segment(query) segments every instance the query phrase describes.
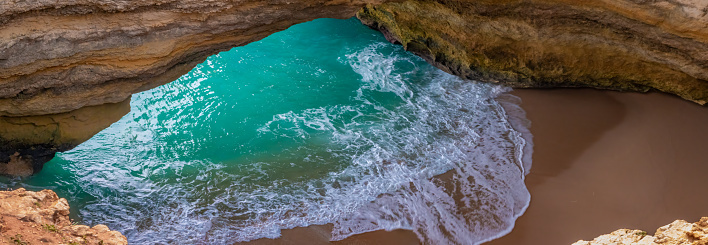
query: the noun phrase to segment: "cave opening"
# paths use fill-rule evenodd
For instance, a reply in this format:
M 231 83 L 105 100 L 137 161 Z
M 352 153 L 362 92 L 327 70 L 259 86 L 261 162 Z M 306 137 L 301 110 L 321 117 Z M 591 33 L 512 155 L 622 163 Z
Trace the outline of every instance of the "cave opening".
M 333 224 L 331 235 L 325 239 L 339 240 L 366 231 L 404 229 L 409 240 L 485 241 L 506 233 L 528 204 L 529 197 L 523 182 L 526 164 L 520 161 L 525 140 L 512 127 L 495 96 L 505 91 L 503 87 L 463 80 L 432 67 L 422 59 L 389 42 L 378 32 L 352 20 L 321 19 L 297 25 L 259 41 L 211 56 L 174 82 L 133 95 L 126 115 L 73 150 L 60 153 L 35 175 L 20 179 L 3 179 L 2 188 L 51 189 L 70 200 L 73 218 L 88 224 L 106 224 L 126 235 L 131 243 L 209 240 L 216 243 L 278 237 L 281 230 L 304 226 Z M 421 208 L 431 202 L 446 206 L 444 210 Z M 440 178 L 452 178 L 446 182 L 448 189 L 440 184 Z M 467 216 L 452 215 L 459 212 L 469 212 Z M 475 198 L 476 202 L 465 202 L 464 198 Z

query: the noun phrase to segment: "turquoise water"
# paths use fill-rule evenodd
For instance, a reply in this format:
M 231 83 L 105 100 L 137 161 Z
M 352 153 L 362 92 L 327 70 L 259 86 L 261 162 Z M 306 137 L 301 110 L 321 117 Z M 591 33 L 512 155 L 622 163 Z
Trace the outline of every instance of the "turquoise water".
M 337 241 L 353 234 L 382 229 L 411 229 L 427 242 L 435 244 L 478 243 L 507 232 L 530 200 L 522 179 L 528 164 L 521 161 L 525 142 L 511 126 L 506 113 L 494 98 L 506 88 L 462 80 L 433 68 L 421 59 L 386 41 L 381 34 L 362 25 L 355 19 L 345 20 L 321 19 L 295 26 L 255 43 L 213 56 L 175 82 L 132 96 L 130 114 L 73 150 L 58 154 L 38 175 L 22 179 L 1 179 L 0 188 L 52 189 L 70 201 L 74 217 L 88 224 L 105 224 L 122 232 L 134 244 L 223 244 L 266 237 L 278 237 L 281 229 L 318 224 L 334 223 L 333 239 Z M 452 170 L 446 185 L 431 178 Z

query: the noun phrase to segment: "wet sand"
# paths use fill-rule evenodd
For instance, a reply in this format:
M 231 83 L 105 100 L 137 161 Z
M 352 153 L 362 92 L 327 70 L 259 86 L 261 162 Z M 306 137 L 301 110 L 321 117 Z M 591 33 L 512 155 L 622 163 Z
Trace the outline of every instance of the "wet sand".
M 680 218 L 693 222 L 708 214 L 708 196 L 704 190 L 708 185 L 708 108 L 668 95 L 653 93 L 648 94 L 624 93 L 586 89 L 555 89 L 551 90 L 517 90 L 512 93 L 522 98 L 522 106 L 532 123 L 531 131 L 534 138 L 533 166 L 526 182 L 532 196 L 531 204 L 524 215 L 517 220 L 515 229 L 506 236 L 486 244 L 504 245 L 509 244 L 570 244 L 580 239 L 589 240 L 620 228 L 644 229 L 651 233 L 659 227 Z M 330 225 L 285 230 L 281 239 L 259 239 L 248 244 L 328 244 Z M 333 244 L 418 244 L 418 240 L 412 232 L 399 230 L 391 232 L 379 231 L 354 236 Z
M 589 240 L 620 228 L 642 229 L 652 233 L 659 227 L 678 219 L 683 219 L 693 222 L 708 214 L 708 196 L 705 189 L 708 185 L 708 108 L 668 95 L 653 93 L 648 94 L 624 93 L 583 89 L 559 89 L 555 90 L 518 90 L 512 93 L 522 98 L 527 117 L 532 121 L 531 131 L 534 136 L 533 168 L 525 180 L 533 198 L 526 213 L 517 220 L 515 228 L 509 235 L 487 244 L 570 244 L 580 239 Z

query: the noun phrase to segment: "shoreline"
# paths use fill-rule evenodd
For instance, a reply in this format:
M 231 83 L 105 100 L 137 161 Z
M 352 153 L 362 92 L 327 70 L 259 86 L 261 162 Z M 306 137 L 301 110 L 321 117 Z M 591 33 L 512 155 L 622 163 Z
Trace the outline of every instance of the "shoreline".
M 708 197 L 702 195 L 701 187 L 708 186 L 708 179 L 701 176 L 708 172 L 708 158 L 703 156 L 704 142 L 708 137 L 708 108 L 666 94 L 654 93 L 643 94 L 585 89 L 520 89 L 500 96 L 497 100 L 509 114 L 512 124 L 517 131 L 527 125 L 526 119 L 531 122 L 530 133 L 523 138 L 533 140 L 524 150 L 525 156 L 532 152 L 533 165 L 525 179 L 526 186 L 531 194 L 531 202 L 523 215 L 518 218 L 511 232 L 486 244 L 538 244 L 540 240 L 545 244 L 571 244 L 580 240 L 591 240 L 619 229 L 632 229 L 652 231 L 676 220 L 696 221 L 708 214 Z M 340 241 L 330 242 L 332 225 L 326 224 L 283 230 L 280 239 L 260 239 L 236 244 L 421 244 L 415 233 L 407 230 L 377 231 L 355 235 Z M 434 177 L 444 182 L 448 173 Z M 530 159 L 524 159 L 525 166 L 530 164 Z M 519 98 L 521 110 L 517 108 Z
M 579 240 L 589 240 L 621 228 L 638 229 L 650 231 L 679 219 L 694 221 L 708 213 L 708 198 L 694 192 L 694 188 L 708 185 L 708 178 L 701 178 L 700 174 L 708 172 L 708 162 L 701 154 L 703 139 L 708 139 L 708 130 L 703 129 L 708 123 L 708 108 L 666 94 L 654 93 L 626 93 L 589 89 L 517 89 L 510 93 L 521 98 L 521 106 L 531 123 L 530 130 L 534 140 L 533 165 L 525 181 L 531 195 L 531 203 L 525 213 L 517 220 L 511 233 L 485 244 L 503 245 L 508 244 L 536 244 L 540 241 L 549 244 L 571 244 Z M 240 244 L 419 244 L 416 234 L 408 230 L 378 231 L 355 235 L 341 241 L 329 242 L 330 224 L 282 230 L 282 236 L 277 239 L 260 239 Z
M 270 244 L 385 244 L 389 245 L 398 244 L 404 245 L 409 244 L 422 244 L 415 232 L 410 230 L 398 229 L 390 231 L 380 230 L 352 235 L 340 241 L 330 241 L 333 227 L 333 224 L 329 223 L 324 225 L 312 225 L 305 227 L 299 227 L 281 230 L 281 236 L 275 239 L 267 238 L 262 238 L 250 241 L 233 243 L 234 244 L 247 244 L 251 245 Z M 529 131 L 530 122 L 526 118 L 525 112 L 521 107 L 521 98 L 507 92 L 503 92 L 493 99 L 501 106 L 497 113 L 506 115 L 510 126 L 520 134 L 511 137 L 518 137 L 525 142 L 521 147 L 516 150 L 522 154 L 516 156 L 523 166 L 517 166 L 527 174 L 531 165 L 533 148 L 533 136 Z M 432 178 L 442 183 L 453 183 L 453 177 L 455 170 L 453 169 Z M 509 233 L 513 227 L 513 223 L 508 229 L 492 237 L 487 238 L 485 243 L 491 240 L 497 239 Z M 525 212 L 528 207 L 528 202 L 525 206 L 515 217 L 516 219 Z M 462 202 L 457 196 L 456 200 Z M 524 196 L 528 196 L 527 192 Z

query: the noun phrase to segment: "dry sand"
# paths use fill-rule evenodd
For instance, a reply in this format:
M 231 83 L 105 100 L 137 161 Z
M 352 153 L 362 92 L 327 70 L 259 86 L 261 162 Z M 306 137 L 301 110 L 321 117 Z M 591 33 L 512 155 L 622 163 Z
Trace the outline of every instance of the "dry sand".
M 648 94 L 624 93 L 586 89 L 556 89 L 552 90 L 517 90 L 512 92 L 523 100 L 522 106 L 532 123 L 531 131 L 534 137 L 533 166 L 526 182 L 532 196 L 531 204 L 525 214 L 517 220 L 515 228 L 509 235 L 489 243 L 497 245 L 550 244 L 570 244 L 580 239 L 591 240 L 595 237 L 622 228 L 641 229 L 651 231 L 676 219 L 694 221 L 708 214 L 708 116 L 708 108 L 668 95 L 653 93 Z M 249 244 L 328 244 L 329 226 L 312 226 L 284 231 L 281 239 L 260 239 Z M 419 242 L 411 231 L 378 231 L 355 236 L 335 244 L 415 244 Z

